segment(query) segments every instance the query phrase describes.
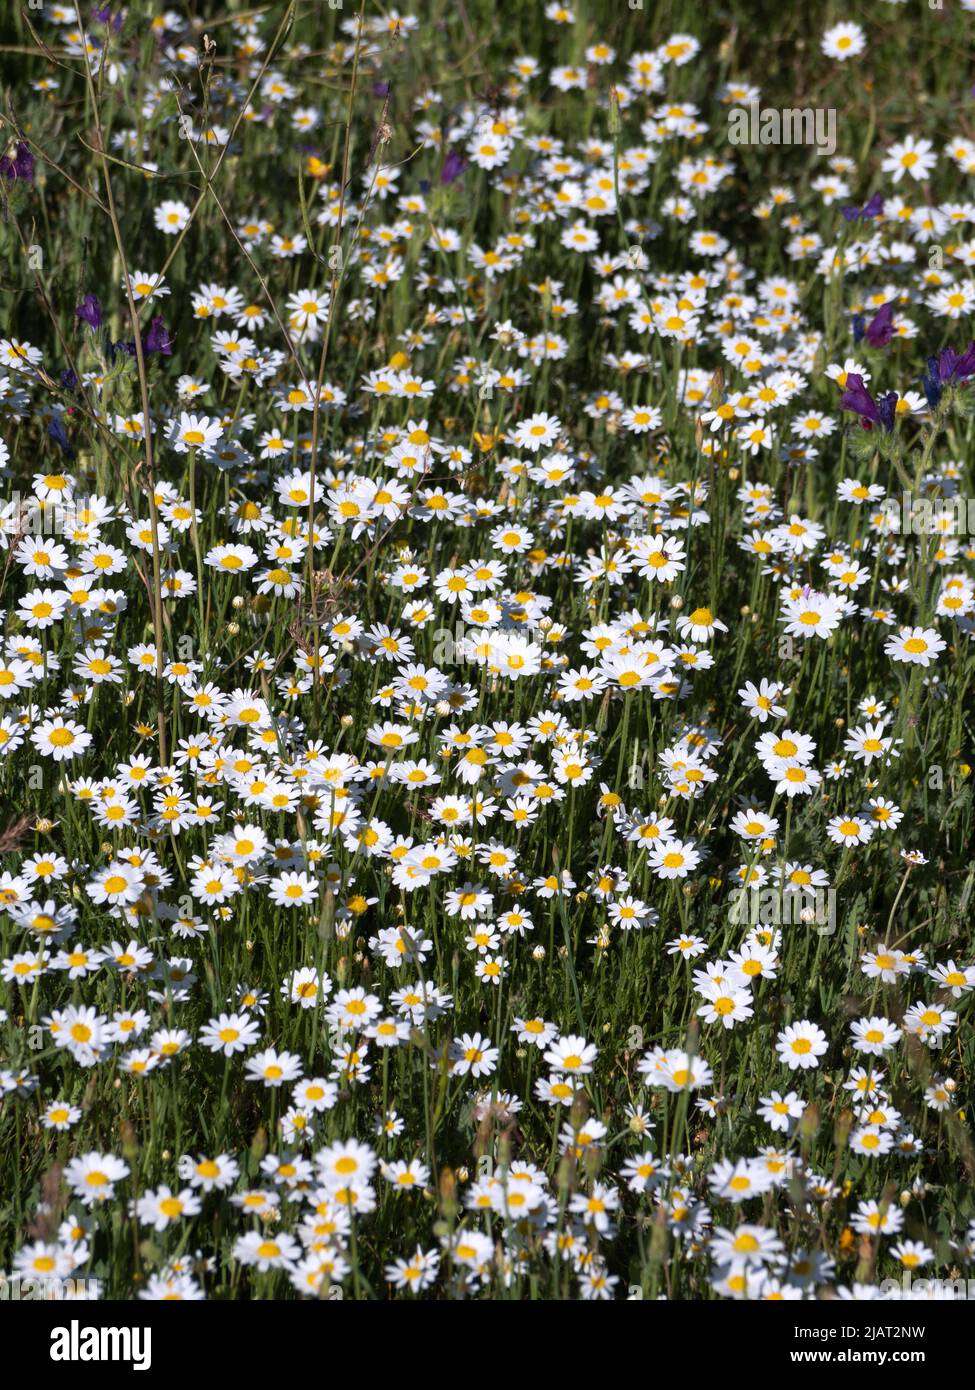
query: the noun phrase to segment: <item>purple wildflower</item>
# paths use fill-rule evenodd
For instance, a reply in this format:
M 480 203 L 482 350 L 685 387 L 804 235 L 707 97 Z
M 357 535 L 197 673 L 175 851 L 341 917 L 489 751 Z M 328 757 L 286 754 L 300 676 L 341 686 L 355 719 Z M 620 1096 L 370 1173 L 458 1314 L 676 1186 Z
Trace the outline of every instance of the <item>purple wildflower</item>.
M 172 343 L 162 317 L 158 316 L 153 318 L 144 340 L 144 349 L 147 354 L 158 353 L 165 355 L 172 355 Z
M 873 195 L 863 207 L 859 209 L 854 206 L 844 206 L 841 213 L 848 222 L 876 217 L 882 214 L 884 203 L 882 195 L 878 193 Z
M 937 358 L 932 356 L 928 360 L 928 372 L 922 378 L 922 385 L 930 407 L 933 409 L 941 399 L 944 385 L 951 382 L 962 381 L 975 375 L 975 341 L 973 341 L 962 355 L 958 355 L 951 347 L 944 348 Z
M 124 13 L 113 15 L 109 7 L 96 8 L 92 12 L 92 21 L 111 28 L 117 32 L 120 30 L 124 21 Z
M 123 352 L 129 356 L 135 356 L 135 346 L 134 341 L 119 340 L 108 343 L 108 351 L 111 363 L 113 366 L 118 353 Z
M 938 359 L 932 356 L 928 358 L 928 372 L 922 376 L 921 383 L 930 408 L 935 409 L 940 401 L 943 391 L 941 383 Z
M 897 391 L 891 391 L 879 397 L 877 403 L 880 420 L 886 432 L 891 433 L 894 427 L 898 398 Z
M 872 347 L 879 348 L 887 346 L 894 334 L 893 319 L 893 312 L 895 301 L 891 300 L 882 305 L 880 309 L 866 328 L 865 333 L 867 341 Z
M 975 341 L 969 347 L 960 357 L 951 347 L 943 349 L 938 358 L 938 370 L 939 380 L 943 383 L 950 381 L 963 380 L 975 374 Z
M 90 292 L 84 298 L 82 302 L 75 310 L 75 316 L 90 326 L 93 330 L 97 330 L 102 322 L 102 310 L 98 298 Z
M 869 429 L 876 425 L 881 425 L 888 433 L 892 431 L 894 423 L 898 398 L 897 393 L 892 391 L 875 400 L 867 390 L 861 376 L 851 372 L 847 377 L 846 387 L 840 403 L 842 409 L 848 410 L 860 416 L 864 428 Z
M 32 182 L 34 175 L 34 161 L 30 150 L 25 142 L 18 142 L 16 153 L 13 158 L 7 157 L 0 158 L 0 176 L 13 180 L 19 179 L 26 182 Z
M 71 445 L 61 421 L 57 416 L 53 416 L 48 426 L 48 434 L 59 446 L 69 459 L 74 459 L 75 451 Z
M 441 185 L 450 185 L 460 177 L 467 167 L 467 159 L 458 151 L 452 148 L 446 155 L 440 177 Z

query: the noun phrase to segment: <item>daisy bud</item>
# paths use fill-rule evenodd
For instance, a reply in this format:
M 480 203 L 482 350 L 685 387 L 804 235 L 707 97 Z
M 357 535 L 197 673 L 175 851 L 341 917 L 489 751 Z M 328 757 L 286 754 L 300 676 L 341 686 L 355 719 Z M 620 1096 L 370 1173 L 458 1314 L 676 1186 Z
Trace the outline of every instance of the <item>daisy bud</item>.
M 246 601 L 242 595 L 235 595 L 232 601 L 232 608 L 238 611 L 244 607 Z
M 683 608 L 684 604 L 683 598 L 679 595 L 674 594 L 670 601 L 670 607 L 675 610 L 679 610 Z
M 532 957 L 536 962 L 540 962 L 544 960 L 546 955 L 546 951 L 545 947 L 541 945 L 538 945 L 533 948 Z
M 230 622 L 227 626 L 227 633 L 231 636 L 235 636 L 239 634 L 240 629 L 238 623 L 234 622 Z
M 339 721 L 342 728 L 351 728 L 354 722 L 354 718 L 349 714 L 344 714 Z

